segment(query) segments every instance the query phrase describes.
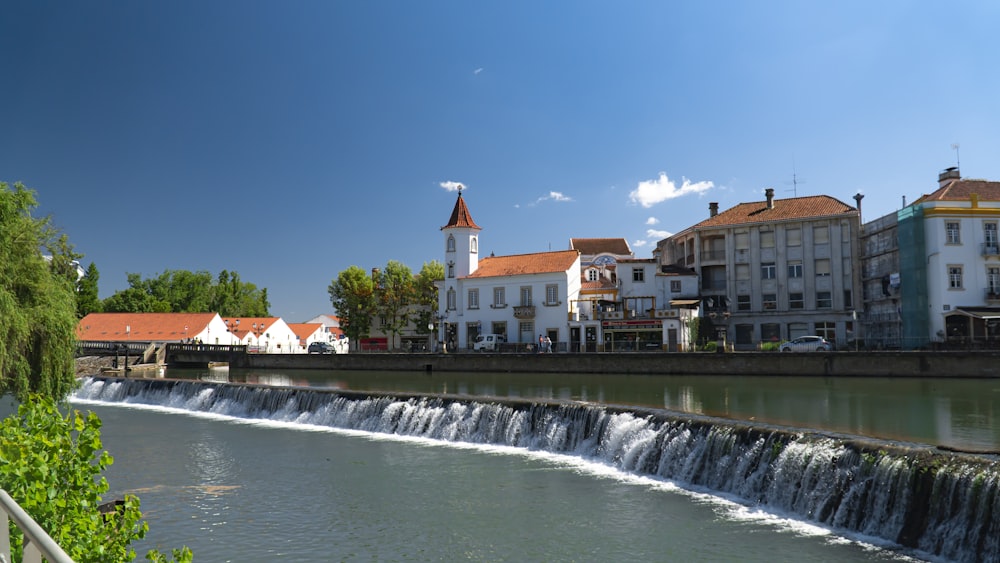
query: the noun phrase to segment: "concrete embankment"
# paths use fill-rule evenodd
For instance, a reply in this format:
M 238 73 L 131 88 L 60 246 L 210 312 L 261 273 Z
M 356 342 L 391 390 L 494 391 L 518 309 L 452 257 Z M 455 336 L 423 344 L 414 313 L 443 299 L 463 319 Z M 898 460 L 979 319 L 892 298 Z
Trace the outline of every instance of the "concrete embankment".
M 524 373 L 611 373 L 650 375 L 695 375 L 706 374 L 777 376 L 823 376 L 942 377 L 981 378 L 1000 377 L 1000 353 L 996 352 L 871 352 L 781 353 L 775 352 L 699 353 L 495 354 L 464 353 L 460 354 L 417 354 L 269 355 L 249 354 L 234 358 L 231 366 L 259 369 L 316 369 L 447 372 L 478 371 Z

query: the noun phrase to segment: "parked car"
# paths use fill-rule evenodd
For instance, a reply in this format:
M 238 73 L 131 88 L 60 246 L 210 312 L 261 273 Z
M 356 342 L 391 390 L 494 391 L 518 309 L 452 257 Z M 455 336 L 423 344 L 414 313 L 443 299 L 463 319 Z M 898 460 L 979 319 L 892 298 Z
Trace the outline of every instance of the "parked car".
M 476 351 L 498 351 L 501 344 L 506 341 L 505 337 L 503 335 L 493 334 L 480 334 L 476 339 L 473 345 L 473 349 Z
M 794 352 L 817 351 L 832 351 L 833 347 L 830 342 L 819 336 L 802 336 L 787 342 L 782 343 L 778 349 L 782 352 Z
M 334 348 L 331 344 L 324 342 L 311 342 L 308 347 L 308 354 L 332 354 L 336 353 Z

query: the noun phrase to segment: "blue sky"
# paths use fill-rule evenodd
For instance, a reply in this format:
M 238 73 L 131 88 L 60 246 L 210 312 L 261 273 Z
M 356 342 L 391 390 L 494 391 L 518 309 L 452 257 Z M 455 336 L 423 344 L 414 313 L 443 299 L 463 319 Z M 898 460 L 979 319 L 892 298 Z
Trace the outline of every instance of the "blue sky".
M 963 176 L 1000 180 L 1000 55 L 992 38 L 1000 21 L 1000 3 L 981 1 L 712 2 L 220 1 L 56 3 L 14 1 L 0 5 L 0 181 L 20 181 L 37 191 L 41 208 L 99 270 L 101 298 L 126 287 L 126 272 L 152 276 L 169 269 L 231 271 L 269 291 L 273 314 L 298 322 L 332 310 L 326 290 L 338 272 L 354 264 L 367 270 L 397 259 L 414 269 L 443 255 L 441 232 L 454 203 L 456 182 L 466 186 L 465 198 L 481 232 L 481 251 L 509 254 L 566 249 L 570 237 L 625 237 L 639 257 L 650 257 L 655 241 L 707 217 L 709 201 L 725 209 L 741 202 L 762 200 L 764 188 L 773 187 L 778 198 L 826 194 L 850 204 L 860 190 L 867 221 L 935 189 L 938 172 L 960 161 Z

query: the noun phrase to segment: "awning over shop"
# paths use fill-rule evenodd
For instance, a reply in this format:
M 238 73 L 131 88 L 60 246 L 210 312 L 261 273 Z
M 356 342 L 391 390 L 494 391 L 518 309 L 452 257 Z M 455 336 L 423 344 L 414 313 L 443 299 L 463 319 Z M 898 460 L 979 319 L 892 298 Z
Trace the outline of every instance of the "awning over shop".
M 693 308 L 697 307 L 700 303 L 700 299 L 676 299 L 669 302 L 672 307 L 680 307 Z
M 944 314 L 945 316 L 962 315 L 978 319 L 989 320 L 1000 319 L 1000 308 L 996 307 L 959 307 Z

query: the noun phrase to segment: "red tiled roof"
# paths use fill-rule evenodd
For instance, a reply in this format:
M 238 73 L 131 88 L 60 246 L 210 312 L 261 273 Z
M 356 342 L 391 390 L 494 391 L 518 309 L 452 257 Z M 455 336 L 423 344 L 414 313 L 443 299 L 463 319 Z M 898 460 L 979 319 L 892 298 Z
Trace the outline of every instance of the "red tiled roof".
M 479 278 L 534 274 L 560 272 L 566 272 L 579 257 L 579 252 L 575 250 L 560 251 L 506 256 L 493 256 L 485 258 L 479 261 L 477 270 L 467 278 Z
M 603 290 L 616 289 L 616 284 L 612 281 L 608 279 L 601 279 L 594 281 L 587 280 L 581 282 L 581 290 Z
M 694 225 L 693 229 L 720 227 L 747 224 L 754 224 L 801 219 L 809 219 L 821 217 L 854 214 L 858 213 L 856 209 L 832 197 L 823 195 L 783 199 L 774 199 L 772 208 L 768 209 L 766 201 L 742 203 Z
M 915 203 L 922 203 L 928 201 L 970 201 L 972 194 L 977 194 L 980 201 L 1000 201 L 1000 182 L 975 179 L 964 179 L 953 181 L 933 192 L 918 199 Z
M 442 229 L 459 227 L 481 229 L 473 220 L 469 211 L 460 192 L 459 192 L 457 200 L 449 221 Z
M 584 255 L 595 255 L 605 253 L 623 256 L 633 254 L 625 238 L 570 238 L 570 248 L 578 250 Z
M 322 329 L 323 327 L 322 323 L 287 323 L 287 325 L 293 333 L 297 337 L 301 340 L 305 339 L 309 336 Z
M 212 313 L 91 313 L 79 321 L 76 332 L 78 340 L 87 341 L 165 341 L 180 340 L 198 334 L 205 329 L 216 315 Z

